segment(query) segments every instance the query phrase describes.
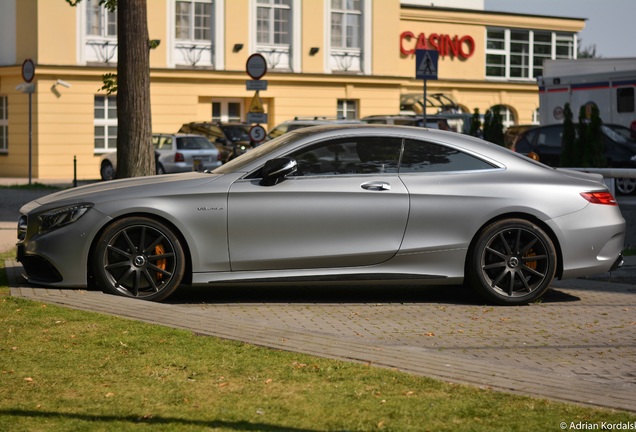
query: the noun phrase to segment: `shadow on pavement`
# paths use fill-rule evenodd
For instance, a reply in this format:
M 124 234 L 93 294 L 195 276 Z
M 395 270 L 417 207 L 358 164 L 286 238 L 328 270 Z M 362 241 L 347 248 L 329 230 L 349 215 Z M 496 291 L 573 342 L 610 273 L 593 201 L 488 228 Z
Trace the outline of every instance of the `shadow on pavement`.
M 397 286 L 385 285 L 333 285 L 327 286 L 303 285 L 269 287 L 237 286 L 194 287 L 183 286 L 164 302 L 170 304 L 216 304 L 239 303 L 289 303 L 336 304 L 419 303 L 469 305 L 480 306 L 486 304 L 483 299 L 469 288 L 460 285 L 434 286 L 401 285 Z M 551 303 L 579 301 L 579 298 L 555 289 L 549 289 L 540 302 Z

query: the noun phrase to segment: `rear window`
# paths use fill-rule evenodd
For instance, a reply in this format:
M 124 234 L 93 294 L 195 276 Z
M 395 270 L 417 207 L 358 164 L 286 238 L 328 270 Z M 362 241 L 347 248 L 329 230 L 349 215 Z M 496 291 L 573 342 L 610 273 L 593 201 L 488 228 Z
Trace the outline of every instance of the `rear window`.
M 177 149 L 182 150 L 193 150 L 210 149 L 214 148 L 213 144 L 203 137 L 178 137 L 177 140 Z
M 222 130 L 223 129 L 227 138 L 234 142 L 239 141 L 250 141 L 249 134 L 249 130 L 247 127 L 239 126 L 222 126 Z
M 400 173 L 419 172 L 439 172 L 483 170 L 495 168 L 491 164 L 453 148 L 424 141 L 420 141 L 412 139 L 406 139 L 404 142 L 404 149 L 400 166 Z

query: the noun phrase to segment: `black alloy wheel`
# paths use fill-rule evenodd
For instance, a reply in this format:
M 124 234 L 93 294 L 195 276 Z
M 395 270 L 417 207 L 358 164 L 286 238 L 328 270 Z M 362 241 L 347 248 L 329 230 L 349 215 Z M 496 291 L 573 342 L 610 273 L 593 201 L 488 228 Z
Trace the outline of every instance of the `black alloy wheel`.
M 554 278 L 556 270 L 556 252 L 550 237 L 539 227 L 525 219 L 504 219 L 487 226 L 479 235 L 469 258 L 468 283 L 490 302 L 502 305 L 523 305 L 539 299 L 546 291 Z
M 98 286 L 105 292 L 117 295 L 154 301 L 161 301 L 173 293 L 179 286 L 183 278 L 185 266 L 185 256 L 180 242 L 171 229 L 162 223 L 146 217 L 129 217 L 117 221 L 107 227 L 98 240 L 93 254 L 92 269 Z

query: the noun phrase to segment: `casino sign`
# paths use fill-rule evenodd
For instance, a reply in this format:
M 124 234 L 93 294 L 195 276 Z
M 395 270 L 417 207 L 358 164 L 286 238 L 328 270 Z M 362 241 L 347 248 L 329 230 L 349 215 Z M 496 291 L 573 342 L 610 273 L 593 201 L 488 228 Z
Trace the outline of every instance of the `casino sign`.
M 405 31 L 400 34 L 400 51 L 403 56 L 414 55 L 416 50 L 421 49 L 433 49 L 438 51 L 440 56 L 452 56 L 462 59 L 466 59 L 472 56 L 475 50 L 475 41 L 471 36 L 467 35 L 462 36 L 454 35 L 431 33 L 427 37 L 425 33 L 420 33 L 417 37 L 412 31 Z

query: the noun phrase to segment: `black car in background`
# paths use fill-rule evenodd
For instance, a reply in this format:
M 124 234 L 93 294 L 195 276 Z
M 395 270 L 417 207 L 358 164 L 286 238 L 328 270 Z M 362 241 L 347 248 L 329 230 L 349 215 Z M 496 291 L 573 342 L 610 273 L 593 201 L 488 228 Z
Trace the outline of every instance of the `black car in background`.
M 180 133 L 185 133 L 205 136 L 209 140 L 214 143 L 221 155 L 221 159 L 224 163 L 237 157 L 256 146 L 251 140 L 249 136 L 250 124 L 241 123 L 205 122 L 192 122 L 183 125 L 179 130 Z
M 538 158 L 540 162 L 553 167 L 561 167 L 560 161 L 562 145 L 563 124 L 550 125 L 535 127 L 524 132 L 520 135 L 512 147 L 513 151 Z M 630 130 L 624 126 L 612 124 L 603 124 L 601 128 L 603 137 L 604 152 L 608 167 L 615 168 L 636 168 L 636 142 L 630 138 Z M 622 194 L 633 194 L 636 190 L 636 179 L 616 179 L 616 187 L 618 192 Z

